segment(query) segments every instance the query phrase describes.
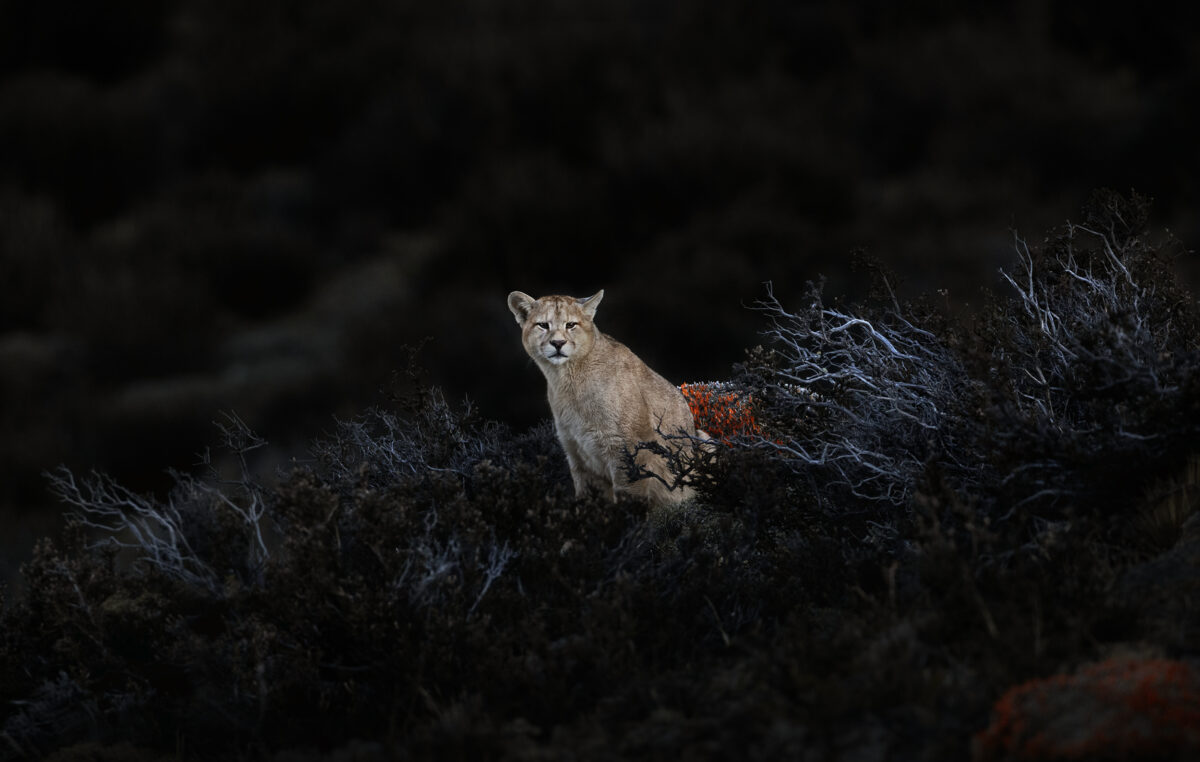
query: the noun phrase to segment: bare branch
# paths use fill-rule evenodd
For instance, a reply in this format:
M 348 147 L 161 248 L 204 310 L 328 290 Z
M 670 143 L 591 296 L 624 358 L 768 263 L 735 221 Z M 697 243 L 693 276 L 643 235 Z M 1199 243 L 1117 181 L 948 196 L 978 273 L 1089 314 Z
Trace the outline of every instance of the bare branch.
M 767 431 L 744 442 L 786 462 L 795 471 L 820 472 L 818 479 L 855 497 L 873 501 L 904 503 L 943 427 L 949 401 L 966 382 L 967 375 L 952 352 L 902 310 L 892 291 L 890 303 L 874 314 L 825 305 L 818 285 L 811 286 L 805 309 L 794 313 L 782 307 L 768 282 L 766 298 L 753 306 L 767 317 L 771 327 L 764 333 L 771 341 L 771 365 L 750 374 L 744 381 Z

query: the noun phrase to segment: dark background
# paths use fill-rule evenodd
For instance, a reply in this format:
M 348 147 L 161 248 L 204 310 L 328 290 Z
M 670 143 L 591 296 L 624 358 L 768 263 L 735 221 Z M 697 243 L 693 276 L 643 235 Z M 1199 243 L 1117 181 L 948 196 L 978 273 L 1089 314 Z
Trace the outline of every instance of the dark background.
M 305 457 L 308 440 L 378 401 L 412 346 L 429 337 L 417 360 L 453 400 L 469 395 L 484 416 L 524 427 L 546 416 L 543 381 L 524 354 L 504 300 L 509 290 L 584 295 L 607 289 L 598 322 L 674 382 L 725 377 L 763 326 L 745 306 L 772 280 L 785 304 L 810 280 L 826 275 L 830 295 L 862 295 L 849 253 L 861 246 L 902 274 L 905 296 L 942 290 L 951 311 L 966 310 L 1010 259 L 1013 227 L 1035 243 L 1047 227 L 1075 217 L 1093 187 L 1133 188 L 1156 198 L 1152 231 L 1172 230 L 1189 248 L 1197 239 L 1200 56 L 1184 2 L 1106 16 L 1087 4 L 1031 0 L 979 11 L 944 3 L 603 0 L 266 2 L 136 1 L 0 3 L 0 512 L 6 577 L 57 515 L 40 472 L 57 464 L 106 470 L 138 490 L 163 490 L 168 467 L 189 468 L 215 436 L 211 421 L 231 409 L 275 445 L 260 464 L 265 471 Z

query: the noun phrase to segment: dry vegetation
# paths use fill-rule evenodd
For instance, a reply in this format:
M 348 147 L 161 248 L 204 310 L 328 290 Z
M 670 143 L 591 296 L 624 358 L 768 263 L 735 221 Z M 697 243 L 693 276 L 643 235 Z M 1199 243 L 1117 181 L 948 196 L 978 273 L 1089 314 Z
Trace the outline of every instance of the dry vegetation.
M 1169 246 L 1144 237 L 1145 200 L 1100 192 L 1084 221 L 1055 230 L 1041 246 L 1018 244 L 1008 284 L 969 325 L 894 298 L 881 271 L 876 299 L 854 304 L 827 301 L 817 288 L 797 307 L 765 298 L 765 340 L 721 389 L 742 407 L 738 426 L 694 473 L 702 498 L 678 512 L 649 516 L 638 503 L 576 498 L 549 425 L 518 432 L 449 404 L 435 387 L 402 384 L 389 404 L 342 423 L 313 446 L 314 461 L 266 489 L 238 467 L 225 476 L 177 476 L 177 489 L 161 500 L 134 494 L 104 476 L 52 473 L 53 488 L 77 513 L 63 537 L 41 544 L 25 572 L 28 591 L 7 603 L 0 626 L 0 700 L 11 709 L 0 730 L 4 754 L 89 753 L 107 759 L 268 757 L 287 750 L 301 758 L 722 758 L 1071 759 L 1082 748 L 1093 758 L 1189 759 L 1200 753 L 1197 735 L 1196 454 L 1200 423 L 1200 346 L 1195 302 L 1171 275 Z M 232 417 L 223 423 L 223 445 L 243 459 L 260 441 Z

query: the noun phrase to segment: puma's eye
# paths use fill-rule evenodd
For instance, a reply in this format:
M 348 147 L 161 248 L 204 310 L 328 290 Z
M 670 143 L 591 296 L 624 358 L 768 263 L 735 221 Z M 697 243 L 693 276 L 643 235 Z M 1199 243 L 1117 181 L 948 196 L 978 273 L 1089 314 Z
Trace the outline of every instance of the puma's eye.
M 571 330 L 577 326 L 577 322 L 568 322 L 564 325 L 567 330 Z
M 535 325 L 543 330 L 549 330 L 549 324 L 545 322 L 539 322 L 535 324 Z

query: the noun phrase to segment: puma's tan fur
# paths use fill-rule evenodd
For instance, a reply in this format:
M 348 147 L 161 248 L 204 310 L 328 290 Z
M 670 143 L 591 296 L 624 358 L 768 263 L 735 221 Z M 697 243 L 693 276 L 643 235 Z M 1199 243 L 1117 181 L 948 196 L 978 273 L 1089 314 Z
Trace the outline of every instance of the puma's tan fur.
M 583 495 L 591 485 L 599 488 L 615 502 L 617 492 L 629 492 L 658 505 L 678 504 L 694 495 L 688 486 L 669 489 L 661 480 L 651 477 L 628 483 L 625 471 L 625 455 L 641 442 L 657 442 L 670 449 L 694 446 L 692 439 L 665 439 L 662 434 L 706 438 L 705 434 L 696 430 L 692 413 L 679 389 L 650 368 L 625 346 L 598 330 L 593 320 L 604 293 L 603 289 L 591 297 L 548 296 L 537 299 L 516 290 L 508 295 L 508 305 L 522 329 L 523 346 L 547 378 L 549 402 L 559 439 L 566 454 L 577 495 Z M 671 484 L 675 481 L 661 456 L 641 449 L 635 462 Z

